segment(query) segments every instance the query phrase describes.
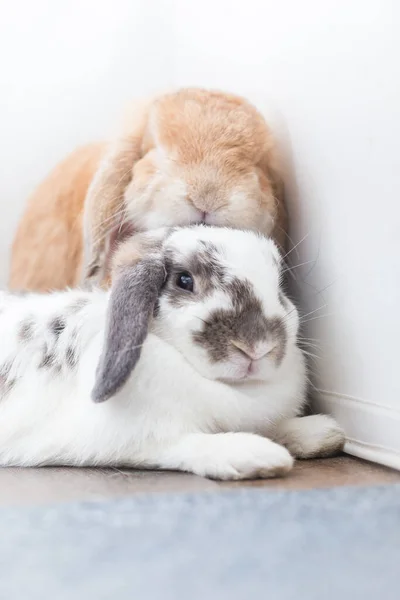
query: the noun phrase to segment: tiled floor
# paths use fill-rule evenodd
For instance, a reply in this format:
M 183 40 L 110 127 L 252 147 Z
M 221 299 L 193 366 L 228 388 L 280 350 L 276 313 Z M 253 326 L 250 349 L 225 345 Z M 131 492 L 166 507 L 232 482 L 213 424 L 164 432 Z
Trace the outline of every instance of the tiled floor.
M 188 474 L 176 473 L 96 469 L 51 468 L 31 469 L 20 469 L 14 468 L 0 469 L 0 506 L 40 504 L 78 500 L 100 499 L 113 496 L 127 496 L 140 493 L 175 492 L 190 492 L 197 491 L 212 492 L 246 486 L 276 489 L 306 489 L 352 485 L 371 485 L 400 483 L 400 473 L 371 463 L 346 456 L 336 458 L 297 462 L 294 469 L 286 478 L 248 482 L 216 482 Z

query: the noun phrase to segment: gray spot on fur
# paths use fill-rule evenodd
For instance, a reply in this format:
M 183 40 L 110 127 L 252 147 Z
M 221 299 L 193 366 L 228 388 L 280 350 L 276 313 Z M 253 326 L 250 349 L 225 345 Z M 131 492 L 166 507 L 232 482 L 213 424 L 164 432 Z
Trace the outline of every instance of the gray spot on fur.
M 9 379 L 7 383 L 7 393 L 11 391 L 15 385 L 17 381 L 16 379 Z
M 56 361 L 56 357 L 54 353 L 49 352 L 48 353 L 47 348 L 39 364 L 39 368 L 42 369 L 49 369 L 54 366 L 55 366 Z
M 4 398 L 12 389 L 16 383 L 16 379 L 10 377 L 10 373 L 12 368 L 13 362 L 11 361 L 7 361 L 0 366 L 0 398 Z
M 0 377 L 7 379 L 9 376 L 12 366 L 12 361 L 7 361 L 0 366 Z
M 248 310 L 262 312 L 262 305 L 259 299 L 254 294 L 251 284 L 247 281 L 235 277 L 230 280 L 225 287 L 231 297 L 233 306 L 241 311 Z
M 54 349 L 52 351 L 46 343 L 43 348 L 43 352 L 41 360 L 39 363 L 38 368 L 50 371 L 52 375 L 55 374 L 59 374 L 61 371 L 61 366 L 57 358 L 57 354 Z
M 33 338 L 34 334 L 34 332 L 35 324 L 33 320 L 29 319 L 30 320 L 23 321 L 20 326 L 18 333 L 18 338 L 20 341 L 25 343 L 29 341 Z
M 277 366 L 282 361 L 285 352 L 287 340 L 286 330 L 283 321 L 279 318 L 268 318 L 264 315 L 261 302 L 254 294 L 250 283 L 235 278 L 225 286 L 232 297 L 233 309 L 218 309 L 212 312 L 200 331 L 193 335 L 194 341 L 206 349 L 213 362 L 227 360 L 237 351 L 231 341 L 237 341 L 251 348 L 260 342 L 270 339 L 276 340 L 275 359 Z
M 268 329 L 269 333 L 272 337 L 277 343 L 277 345 L 273 352 L 275 360 L 277 366 L 279 366 L 284 358 L 287 344 L 287 334 L 285 326 L 283 320 L 278 317 L 268 319 Z
M 226 275 L 226 271 L 219 258 L 220 254 L 217 247 L 213 244 L 209 242 L 201 241 L 200 243 L 201 249 L 193 255 L 193 256 L 190 260 L 189 269 L 196 275 L 210 282 L 214 285 L 222 284 Z
M 67 364 L 73 370 L 76 366 L 78 361 L 77 358 L 77 354 L 76 350 L 73 346 L 69 346 L 66 351 L 66 356 L 65 356 Z
M 50 328 L 53 334 L 58 338 L 60 335 L 64 330 L 66 326 L 66 323 L 64 319 L 60 317 L 55 317 L 50 323 Z

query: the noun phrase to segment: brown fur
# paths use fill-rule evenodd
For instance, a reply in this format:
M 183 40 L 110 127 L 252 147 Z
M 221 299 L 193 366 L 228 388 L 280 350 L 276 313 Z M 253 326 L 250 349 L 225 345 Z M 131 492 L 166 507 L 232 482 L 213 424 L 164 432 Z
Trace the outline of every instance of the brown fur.
M 186 89 L 156 98 L 135 111 L 123 135 L 110 144 L 95 144 L 79 149 L 57 166 L 31 197 L 19 227 L 13 246 L 10 285 L 14 289 L 49 290 L 75 285 L 81 280 L 109 285 L 109 257 L 115 246 L 122 225 L 127 224 L 126 231 L 151 229 L 160 225 L 187 224 L 188 214 L 209 213 L 212 224 L 257 229 L 272 235 L 281 246 L 285 246 L 286 215 L 283 199 L 283 190 L 272 136 L 264 120 L 254 107 L 241 98 L 228 94 L 197 89 Z
M 15 290 L 27 290 L 46 291 L 77 285 L 79 278 L 79 266 L 82 260 L 82 224 L 84 199 L 89 185 L 98 166 L 100 158 L 105 149 L 105 144 L 91 144 L 78 149 L 56 167 L 45 180 L 34 192 L 30 198 L 13 242 L 10 279 L 9 286 Z

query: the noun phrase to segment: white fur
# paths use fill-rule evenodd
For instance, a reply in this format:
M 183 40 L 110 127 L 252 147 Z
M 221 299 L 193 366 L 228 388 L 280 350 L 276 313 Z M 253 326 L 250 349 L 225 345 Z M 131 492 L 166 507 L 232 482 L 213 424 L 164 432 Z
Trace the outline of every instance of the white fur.
M 343 431 L 332 417 L 325 415 L 312 415 L 307 417 L 284 420 L 277 427 L 274 434 L 274 439 L 287 447 L 291 454 L 299 458 L 305 459 L 325 456 L 329 456 L 339 448 L 343 446 L 345 439 Z
M 45 295 L 12 296 L 0 295 L 0 368 L 12 358 L 12 367 L 6 377 L 16 383 L 7 391 L 3 380 L 3 396 L 0 389 L 0 465 L 36 466 L 41 465 L 121 465 L 150 468 L 179 469 L 218 479 L 241 479 L 284 475 L 294 464 L 290 452 L 301 457 L 337 451 L 343 441 L 343 435 L 334 421 L 324 417 L 296 418 L 304 404 L 306 374 L 303 355 L 296 345 L 297 322 L 293 326 L 285 356 L 279 368 L 266 364 L 254 378 L 236 379 L 238 366 L 230 366 L 235 376 L 228 384 L 220 380 L 225 371 L 207 369 L 207 358 L 185 339 L 185 329 L 192 327 L 191 314 L 180 310 L 182 322 L 165 307 L 161 317 L 166 326 L 154 328 L 145 341 L 140 359 L 123 389 L 107 402 L 95 405 L 91 400 L 97 364 L 102 350 L 109 293 L 98 290 L 92 292 L 70 291 Z M 249 279 L 264 303 L 268 302 L 273 315 L 285 311 L 278 301 L 278 274 L 275 245 L 254 234 L 220 229 L 201 228 L 176 231 L 167 242 L 185 254 L 196 249 L 196 238 L 207 239 L 218 244 L 233 272 Z M 63 366 L 55 378 L 49 369 L 37 367 L 43 356 L 44 341 Z M 74 369 L 66 365 L 65 356 L 72 333 L 77 332 L 76 345 L 80 359 Z M 65 315 L 66 325 L 56 344 L 49 329 L 51 319 Z M 205 315 L 213 307 L 228 303 L 228 298 L 220 294 L 195 307 Z M 35 336 L 25 344 L 19 339 L 21 324 L 29 319 L 35 323 Z M 87 305 L 75 311 L 70 310 L 77 301 L 86 301 Z M 298 317 L 293 305 L 289 302 L 289 308 Z

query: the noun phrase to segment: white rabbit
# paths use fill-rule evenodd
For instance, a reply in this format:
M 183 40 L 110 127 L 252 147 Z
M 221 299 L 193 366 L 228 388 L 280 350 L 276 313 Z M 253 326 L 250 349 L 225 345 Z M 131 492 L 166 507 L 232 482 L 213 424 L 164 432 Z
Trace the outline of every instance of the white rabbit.
M 306 373 L 303 355 L 297 345 L 298 317 L 297 310 L 280 288 L 280 254 L 272 241 L 252 232 L 198 225 L 140 234 L 124 245 L 117 254 L 112 291 L 71 291 L 20 296 L 3 293 L 0 299 L 0 466 L 74 465 L 79 466 L 108 465 L 183 470 L 218 479 L 241 479 L 282 475 L 292 468 L 293 456 L 303 458 L 334 454 L 342 449 L 345 435 L 332 418 L 321 415 L 298 418 L 305 403 Z

